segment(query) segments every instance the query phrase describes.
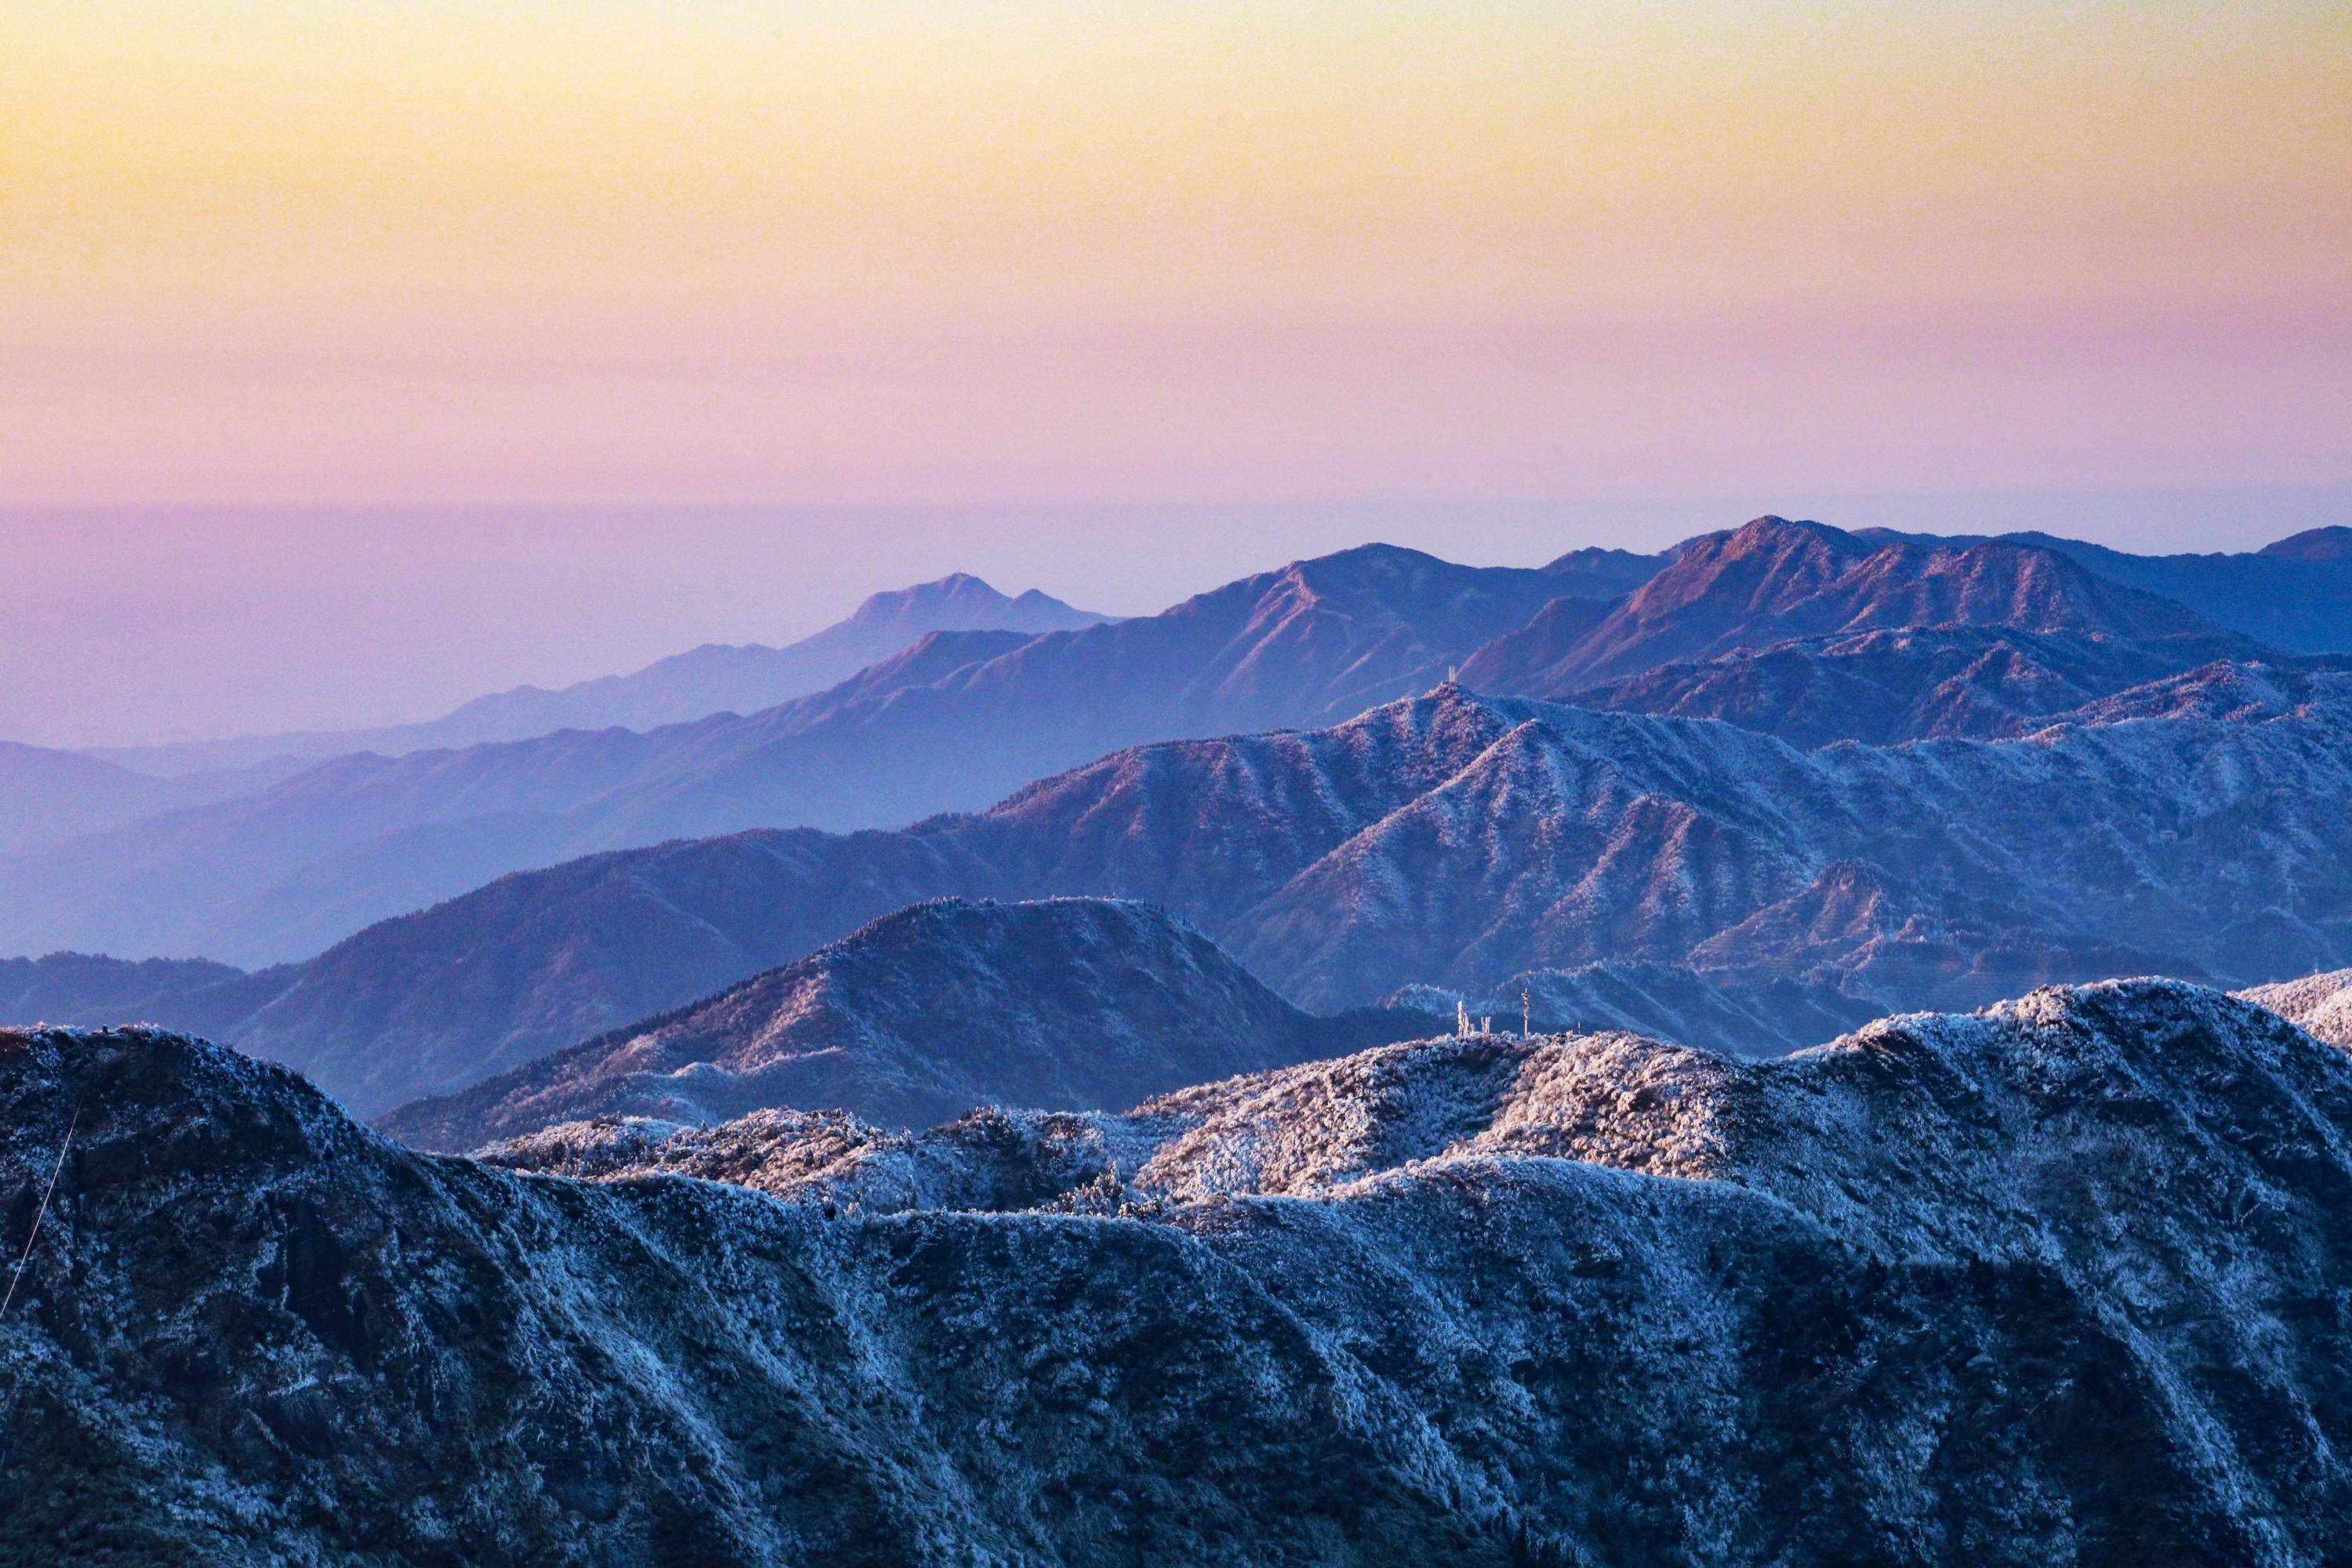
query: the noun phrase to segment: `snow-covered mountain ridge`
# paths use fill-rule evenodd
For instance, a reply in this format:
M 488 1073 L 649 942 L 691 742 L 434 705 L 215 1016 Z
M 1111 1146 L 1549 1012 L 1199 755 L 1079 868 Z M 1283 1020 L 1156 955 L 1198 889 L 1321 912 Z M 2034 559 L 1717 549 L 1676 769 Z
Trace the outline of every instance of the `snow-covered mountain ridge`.
M 2318 1038 L 2352 1050 L 2352 968 L 2345 968 L 2249 988 L 2236 994 L 2285 1016 Z
M 1623 1037 L 1425 1041 L 1183 1091 L 1121 1118 L 976 1117 L 915 1139 L 883 1140 L 843 1119 L 772 1117 L 740 1141 L 745 1185 L 633 1173 L 587 1183 L 410 1153 L 357 1126 L 293 1075 L 173 1036 L 0 1036 L 0 1242 L 22 1248 L 36 1194 L 58 1168 L 57 1193 L 0 1339 L 16 1439 L 0 1453 L 0 1522 L 16 1546 L 224 1563 L 256 1561 L 1054 1563 L 2326 1563 L 2352 1517 L 2352 1377 L 2340 1354 L 2352 1258 L 2352 1060 L 2259 1007 L 2179 984 L 2133 983 L 2042 992 L 1975 1017 L 1895 1017 L 1782 1062 L 1741 1062 Z

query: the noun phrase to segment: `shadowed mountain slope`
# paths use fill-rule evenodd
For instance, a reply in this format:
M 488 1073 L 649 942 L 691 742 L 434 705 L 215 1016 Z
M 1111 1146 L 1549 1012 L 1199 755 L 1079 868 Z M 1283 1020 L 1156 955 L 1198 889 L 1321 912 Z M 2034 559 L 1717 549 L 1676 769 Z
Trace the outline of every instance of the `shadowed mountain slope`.
M 2352 652 L 2352 528 L 2338 526 L 2310 530 L 2250 552 L 2142 556 L 2035 531 L 2008 537 L 2062 554 L 2104 578 L 2175 600 L 2213 624 L 2242 631 L 2275 647 L 2295 653 Z
M 1618 549 L 1589 547 L 1573 550 L 1549 562 L 1541 569 L 1552 581 L 1552 594 L 1568 598 L 1603 602 L 1618 600 L 1652 579 L 1674 559 L 1679 546 L 1649 555 Z
M 814 825 L 837 829 L 905 822 L 939 810 L 976 808 L 1026 782 L 1123 745 L 1166 737 L 1332 722 L 1439 680 L 1461 657 L 1577 584 L 1624 575 L 1623 563 L 1565 557 L 1559 571 L 1460 567 L 1412 551 L 1374 545 L 1289 565 L 1185 601 L 1160 615 L 1007 643 L 1003 633 L 940 633 L 835 689 L 744 718 L 730 715 L 652 731 L 567 731 L 530 741 L 405 755 L 341 757 L 251 798 L 167 816 L 0 865 L 0 952 L 79 947 L 125 954 L 199 952 L 242 963 L 299 957 L 384 917 L 456 894 L 509 870 L 609 848 L 763 826 Z
M 2199 637 L 2160 646 L 2069 633 L 2038 634 L 1984 627 L 1944 626 L 1859 632 L 1796 640 L 1695 663 L 1676 663 L 1573 693 L 1566 699 L 1582 706 L 1678 717 L 1719 719 L 1810 748 L 1851 740 L 1876 745 L 1958 736 L 2027 734 L 2053 721 L 2154 707 L 2150 688 L 2180 679 L 2189 660 L 2229 640 Z M 2306 678 L 2303 670 L 2273 663 L 2209 663 L 2198 668 L 2294 682 Z
M 2137 984 L 2037 994 L 1983 1016 L 1895 1018 L 1785 1062 L 1740 1063 L 1629 1038 L 1432 1041 L 1192 1089 L 1121 1117 L 983 1113 L 920 1138 L 873 1137 L 844 1119 L 764 1117 L 617 1168 L 730 1172 L 791 1195 L 650 1174 L 584 1183 L 410 1153 L 364 1131 L 291 1075 L 169 1036 L 0 1037 L 0 1244 L 23 1248 L 36 1192 L 59 1169 L 56 1195 L 0 1335 L 15 1438 L 0 1455 L 0 1536 L 19 1559 L 534 1563 L 1122 1563 L 1773 1564 L 2322 1563 L 2352 1524 L 2352 1381 L 2340 1352 L 2352 1252 L 2352 1062 L 2267 1012 L 2190 987 Z
M 926 1126 L 976 1104 L 1003 1103 L 1049 1109 L 1116 1109 L 1181 1085 L 1432 1031 L 1436 1017 L 1391 1009 L 1323 1020 L 1292 1008 L 1199 934 L 1144 905 L 1091 899 L 1013 904 L 933 901 L 891 914 L 795 963 L 750 979 L 678 1012 L 644 1021 L 446 1098 L 416 1101 L 381 1120 L 384 1129 L 416 1147 L 462 1151 L 551 1123 L 605 1112 L 714 1121 L 767 1107 L 845 1110 L 871 1122 Z M 467 1066 L 404 1058 L 368 1064 L 414 1085 L 451 1080 Z

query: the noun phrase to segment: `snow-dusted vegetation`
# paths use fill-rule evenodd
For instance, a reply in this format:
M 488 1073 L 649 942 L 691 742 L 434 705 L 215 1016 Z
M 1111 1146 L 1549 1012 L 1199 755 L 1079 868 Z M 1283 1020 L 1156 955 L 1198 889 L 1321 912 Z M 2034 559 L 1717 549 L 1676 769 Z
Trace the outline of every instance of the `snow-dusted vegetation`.
M 708 1130 L 617 1119 L 545 1130 L 482 1163 L 414 1154 L 358 1126 L 293 1075 L 178 1037 L 56 1032 L 0 1037 L 0 1240 L 23 1250 L 40 1184 L 63 1172 L 0 1342 L 11 1404 L 0 1495 L 18 1540 L 65 1542 L 68 1555 L 203 1562 L 991 1563 L 2326 1563 L 2352 1520 L 2352 1375 L 2340 1353 L 2352 1278 L 2352 1058 L 2261 1006 L 2177 983 L 2135 982 L 2042 991 L 1979 1015 L 1897 1016 L 1780 1060 L 1741 1060 L 1622 1035 L 1445 1037 L 1197 1086 L 1115 1115 L 977 1111 L 924 1134 L 885 1133 L 845 1115 L 768 1113 Z

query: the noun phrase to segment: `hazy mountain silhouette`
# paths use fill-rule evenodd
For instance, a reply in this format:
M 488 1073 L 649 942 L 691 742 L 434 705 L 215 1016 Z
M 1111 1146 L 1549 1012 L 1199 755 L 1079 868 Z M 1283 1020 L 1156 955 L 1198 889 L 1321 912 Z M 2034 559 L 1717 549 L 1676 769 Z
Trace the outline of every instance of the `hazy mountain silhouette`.
M 250 794 L 297 770 L 299 764 L 285 761 L 164 777 L 142 773 L 77 752 L 0 741 L 0 853 L 21 851 L 98 831 L 175 808 Z
M 731 714 L 652 731 L 564 731 L 529 741 L 404 755 L 341 757 L 254 796 L 163 816 L 0 865 L 0 951 L 79 947 L 125 954 L 201 953 L 243 963 L 298 958 L 387 915 L 429 904 L 513 869 L 614 847 L 767 825 L 845 828 L 901 823 L 940 810 L 977 808 L 1027 781 L 1142 740 L 1335 721 L 1443 679 L 1454 662 L 1572 585 L 1621 579 L 1633 569 L 1612 554 L 1566 556 L 1556 570 L 1461 567 L 1413 552 L 1375 544 L 1259 574 L 1141 618 L 1017 640 L 1005 633 L 939 633 L 831 690 L 742 718 Z
M 603 677 L 552 689 L 526 685 L 470 700 L 438 719 L 409 724 L 343 731 L 312 731 L 158 746 L 93 749 L 89 754 L 163 775 L 268 761 L 318 760 L 365 752 L 389 756 L 537 737 L 560 730 L 652 729 L 730 712 L 751 713 L 826 689 L 935 631 L 990 629 L 1037 633 L 1097 624 L 1111 618 L 1077 609 L 1034 589 L 1009 598 L 975 575 L 960 573 L 909 587 L 871 595 L 845 619 L 786 647 L 707 644 L 626 674 Z

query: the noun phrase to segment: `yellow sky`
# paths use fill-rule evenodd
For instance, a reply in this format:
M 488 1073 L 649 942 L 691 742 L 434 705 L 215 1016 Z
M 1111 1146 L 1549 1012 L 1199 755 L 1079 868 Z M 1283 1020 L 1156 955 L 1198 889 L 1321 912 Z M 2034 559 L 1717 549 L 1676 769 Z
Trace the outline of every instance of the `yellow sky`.
M 2131 478 L 2343 479 L 2352 268 L 2352 6 L 2327 5 L 964 4 L 380 3 L 376 0 L 0 1 L 0 500 L 837 499 L 1635 488 L 1769 471 L 1939 485 Z

